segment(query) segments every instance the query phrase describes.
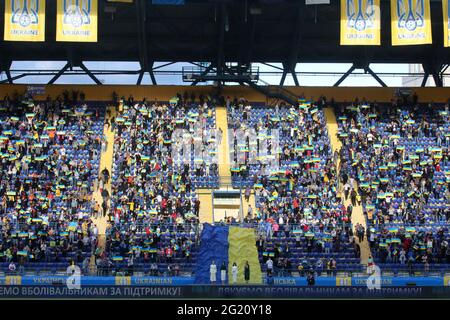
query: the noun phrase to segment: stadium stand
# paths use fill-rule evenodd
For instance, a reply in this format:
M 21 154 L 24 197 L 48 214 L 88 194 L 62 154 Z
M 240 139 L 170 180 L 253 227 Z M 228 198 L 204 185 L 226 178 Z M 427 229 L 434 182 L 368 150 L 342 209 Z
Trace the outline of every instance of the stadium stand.
M 20 270 L 47 271 L 65 270 L 70 261 L 86 264 L 95 248 L 97 239 L 97 228 L 90 218 L 95 206 L 91 198 L 97 179 L 104 113 L 104 103 L 84 102 L 82 95 L 66 93 L 62 97 L 35 104 L 29 97 L 6 98 L 0 109 L 0 147 L 1 153 L 0 198 L 2 199 L 1 222 L 1 241 L 0 246 L 3 272 L 15 271 L 17 263 Z
M 258 223 L 258 244 L 261 262 L 265 270 L 267 259 L 272 256 L 279 274 L 290 275 L 292 271 L 316 270 L 319 274 L 327 269 L 334 271 L 340 270 L 357 271 L 361 270 L 360 261 L 353 238 L 351 218 L 348 210 L 337 196 L 337 176 L 323 112 L 317 103 L 312 103 L 302 99 L 298 107 L 282 105 L 274 108 L 258 105 L 252 105 L 245 100 L 228 102 L 233 145 L 233 182 L 235 186 L 254 187 L 256 195 L 256 206 L 254 214 L 250 209 L 244 221 Z
M 443 271 L 448 270 L 450 259 L 450 250 L 448 246 L 448 221 L 449 217 L 448 201 L 449 197 L 448 180 L 449 165 L 448 150 L 450 135 L 448 129 L 448 105 L 436 104 L 425 105 L 417 103 L 417 95 L 412 101 L 394 100 L 391 104 L 383 105 L 361 101 L 339 108 L 338 117 L 340 128 L 340 137 L 344 146 L 341 156 L 342 171 L 356 180 L 354 188 L 358 188 L 369 225 L 367 235 L 375 260 L 381 268 L 396 272 L 435 271 Z M 346 179 L 341 182 L 345 185 L 349 183 Z
M 115 158 L 112 177 L 113 181 L 111 222 L 107 232 L 107 251 L 118 264 L 124 259 L 147 272 L 149 263 L 160 262 L 159 269 L 162 274 L 169 267 L 178 268 L 183 271 L 192 272 L 197 249 L 198 235 L 198 223 L 200 204 L 196 189 L 203 187 L 213 188 L 218 186 L 217 155 L 214 108 L 210 102 L 202 101 L 198 104 L 191 101 L 182 100 L 181 96 L 166 103 L 139 103 L 130 99 L 122 103 L 116 120 Z
M 202 225 L 199 221 L 200 204 L 197 190 L 216 189 L 219 185 L 217 146 L 221 138 L 216 128 L 214 101 L 193 102 L 180 95 L 166 102 L 136 101 L 131 97 L 115 104 L 115 113 L 105 116 L 105 103 L 90 101 L 67 92 L 56 99 L 37 102 L 26 96 L 5 99 L 0 109 L 0 143 L 2 155 L 1 197 L 4 209 L 2 213 L 2 271 L 9 273 L 11 261 L 23 272 L 48 273 L 63 271 L 72 261 L 88 272 L 93 254 L 99 275 L 194 275 L 197 267 Z M 375 262 L 384 270 L 399 272 L 445 272 L 450 265 L 448 243 L 448 146 L 450 142 L 448 104 L 423 105 L 413 102 L 393 101 L 391 105 L 355 101 L 352 105 L 334 104 L 342 150 L 332 147 L 323 106 L 331 105 L 323 98 L 313 102 L 301 98 L 297 106 L 282 104 L 271 107 L 262 102 L 250 102 L 242 98 L 225 101 L 228 115 L 232 187 L 254 191 L 255 205 L 244 213 L 243 220 L 234 223 L 254 228 L 261 270 L 269 275 L 268 266 L 273 262 L 275 276 L 306 275 L 311 269 L 321 276 L 342 272 L 363 272 L 360 257 L 361 236 L 367 238 Z M 105 129 L 114 132 L 112 172 L 99 166 L 102 153 L 106 147 L 103 126 L 107 118 Z M 367 232 L 354 222 L 352 212 L 360 203 L 363 207 L 367 222 Z M 107 222 L 106 241 L 99 251 L 97 222 L 102 215 Z M 109 205 L 102 208 L 93 195 L 97 191 Z M 188 151 L 176 143 L 186 138 L 190 140 Z M 103 189 L 109 179 L 112 185 L 110 194 Z

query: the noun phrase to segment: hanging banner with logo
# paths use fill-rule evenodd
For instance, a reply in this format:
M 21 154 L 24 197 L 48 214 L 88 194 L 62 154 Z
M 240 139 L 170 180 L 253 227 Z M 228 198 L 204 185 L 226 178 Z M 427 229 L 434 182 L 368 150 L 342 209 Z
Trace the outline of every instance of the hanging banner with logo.
M 429 0 L 391 0 L 391 19 L 392 41 L 392 45 L 408 45 L 431 44 L 432 42 L 431 24 L 430 15 L 430 4 Z
M 5 10 L 4 39 L 6 41 L 45 41 L 45 0 L 5 0 Z
M 341 21 L 340 44 L 343 45 L 380 45 L 380 0 L 341 0 Z
M 450 11 L 449 0 L 442 0 L 443 12 L 443 17 L 444 37 L 444 47 L 450 47 Z
M 57 32 L 56 41 L 83 42 L 97 42 L 97 38 L 98 18 L 97 14 L 98 10 L 98 0 L 57 0 Z

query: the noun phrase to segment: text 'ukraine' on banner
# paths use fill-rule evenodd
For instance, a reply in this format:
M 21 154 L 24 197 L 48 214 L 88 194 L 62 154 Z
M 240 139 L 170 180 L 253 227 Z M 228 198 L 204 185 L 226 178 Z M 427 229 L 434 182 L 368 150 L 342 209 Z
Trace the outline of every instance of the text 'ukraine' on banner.
M 409 1 L 399 0 L 391 0 L 391 21 L 392 41 L 392 45 L 410 45 L 431 44 L 432 42 L 431 22 L 430 13 L 430 0 L 413 0 Z
M 81 0 L 77 1 L 73 0 L 57 0 L 57 32 L 56 41 L 77 42 L 97 42 L 98 24 L 98 0 Z
M 359 1 L 353 0 L 341 0 L 341 10 L 340 43 L 342 45 L 380 45 L 380 0 L 363 0 Z
M 20 0 L 22 1 L 5 0 L 4 31 L 4 40 L 7 41 L 45 41 L 45 0 Z

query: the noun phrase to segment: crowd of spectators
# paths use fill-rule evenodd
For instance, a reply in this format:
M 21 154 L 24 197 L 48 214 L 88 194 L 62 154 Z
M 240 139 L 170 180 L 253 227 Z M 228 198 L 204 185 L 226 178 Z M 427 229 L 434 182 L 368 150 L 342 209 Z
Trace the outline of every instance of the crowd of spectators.
M 200 96 L 200 102 L 179 96 L 170 101 L 163 103 L 142 101 L 138 102 L 131 97 L 127 100 L 123 100 L 118 107 L 118 113 L 114 121 L 115 135 L 112 183 L 111 207 L 108 213 L 110 220 L 107 232 L 107 251 L 111 260 L 129 264 L 141 263 L 145 270 L 151 263 L 158 263 L 158 270 L 163 273 L 166 267 L 186 271 L 193 267 L 192 257 L 196 255 L 198 244 L 200 203 L 196 188 L 217 186 L 218 182 L 217 147 L 217 132 L 215 128 L 215 111 L 210 100 Z
M 92 198 L 98 171 L 103 130 L 104 106 L 98 105 L 87 105 L 82 94 L 67 92 L 53 100 L 49 97 L 44 101 L 36 102 L 29 95 L 12 97 L 6 96 L 0 106 L 0 199 L 1 203 L 0 220 L 0 259 L 6 264 L 19 264 L 22 270 L 28 266 L 38 267 L 45 263 L 61 263 L 67 266 L 70 261 L 81 263 L 90 256 L 97 244 L 97 228 L 91 219 L 91 215 L 94 205 Z
M 356 101 L 349 105 L 342 105 L 338 109 L 339 136 L 343 144 L 341 155 L 341 182 L 347 193 L 353 194 L 353 201 L 362 203 L 368 223 L 367 237 L 376 261 L 387 264 L 391 267 L 398 265 L 418 264 L 427 269 L 431 266 L 441 263 L 449 263 L 450 254 L 448 230 L 448 224 L 450 217 L 449 203 L 450 197 L 449 184 L 450 164 L 449 159 L 450 134 L 448 105 L 422 105 L 417 102 L 417 95 L 411 100 L 393 100 L 391 104 L 379 104 L 366 101 Z
M 235 185 L 254 189 L 256 201 L 256 208 L 249 207 L 244 222 L 258 224 L 258 229 L 263 245 L 258 245 L 261 260 L 274 255 L 274 264 L 282 269 L 310 270 L 310 266 L 321 265 L 325 271 L 328 262 L 336 267 L 337 260 L 342 268 L 353 267 L 357 268 L 359 263 L 358 245 L 354 242 L 351 221 L 352 206 L 346 207 L 337 194 L 337 178 L 335 158 L 331 149 L 324 114 L 320 107 L 327 102 L 323 99 L 313 103 L 301 98 L 298 106 L 283 105 L 272 107 L 252 105 L 243 99 L 232 101 L 228 99 L 227 104 L 230 119 L 231 157 L 233 165 L 232 172 Z

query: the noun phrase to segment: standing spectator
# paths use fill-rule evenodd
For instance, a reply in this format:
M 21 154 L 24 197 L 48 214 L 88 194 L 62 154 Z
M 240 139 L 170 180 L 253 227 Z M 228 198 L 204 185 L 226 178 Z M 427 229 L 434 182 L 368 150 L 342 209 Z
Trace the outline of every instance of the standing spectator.
M 244 269 L 244 279 L 246 282 L 248 284 L 250 280 L 250 266 L 248 262 L 249 261 L 246 261 Z
M 266 260 L 267 272 L 267 276 L 272 276 L 273 272 L 273 260 L 269 257 L 267 261 Z
M 311 286 L 315 285 L 315 279 L 314 274 L 313 272 L 309 272 L 308 276 L 307 277 L 308 286 Z
M 210 282 L 213 284 L 215 284 L 216 281 L 217 267 L 214 260 L 213 260 L 210 266 Z
M 222 284 L 225 284 L 226 282 L 226 278 L 227 270 L 226 265 L 224 260 L 222 263 L 221 270 L 220 268 L 221 272 L 221 280 Z
M 352 189 L 350 195 L 352 205 L 354 208 L 357 204 L 357 193 L 355 189 Z
M 236 263 L 234 261 L 232 268 L 232 283 L 235 284 L 237 283 L 238 269 L 238 267 Z

